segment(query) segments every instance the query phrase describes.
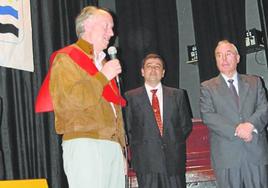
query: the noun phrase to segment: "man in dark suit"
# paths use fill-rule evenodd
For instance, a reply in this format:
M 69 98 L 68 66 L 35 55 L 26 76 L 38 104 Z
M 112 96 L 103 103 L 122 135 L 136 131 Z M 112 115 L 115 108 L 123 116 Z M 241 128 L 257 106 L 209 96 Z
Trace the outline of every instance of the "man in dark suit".
M 141 71 L 145 81 L 145 85 L 141 87 L 126 92 L 125 96 L 128 102 L 126 109 L 126 123 L 132 157 L 132 164 L 135 171 L 136 171 L 139 188 L 181 188 L 185 187 L 185 171 L 186 151 L 185 141 L 192 128 L 191 115 L 191 110 L 186 98 L 186 92 L 181 89 L 167 87 L 161 84 L 161 80 L 165 72 L 164 61 L 158 54 L 148 54 L 143 61 Z M 159 109 L 154 103 L 157 97 Z
M 203 121 L 208 127 L 210 131 L 211 157 L 216 177 L 217 183 L 219 188 L 267 188 L 268 184 L 267 168 L 268 160 L 268 147 L 265 128 L 268 121 L 268 106 L 264 88 L 259 77 L 239 74 L 236 69 L 240 59 L 236 46 L 225 39 L 219 42 L 215 50 L 215 57 L 220 74 L 216 77 L 202 83 L 201 88 L 200 104 L 201 114 Z

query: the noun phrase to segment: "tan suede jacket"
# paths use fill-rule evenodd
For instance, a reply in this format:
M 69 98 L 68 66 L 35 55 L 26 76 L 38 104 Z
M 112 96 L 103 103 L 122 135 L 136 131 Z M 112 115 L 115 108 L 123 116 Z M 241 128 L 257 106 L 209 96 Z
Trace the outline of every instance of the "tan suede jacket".
M 125 146 L 124 133 L 122 114 L 120 106 L 114 104 L 117 116 L 117 119 L 114 113 L 111 104 L 102 97 L 103 87 L 110 82 L 106 78 L 100 71 L 95 76 L 90 75 L 71 59 L 68 54 L 60 53 L 62 54 L 57 54 L 52 65 L 49 87 L 54 109 L 55 117 L 55 126 L 57 134 L 63 134 L 63 140 L 86 137 L 98 139 L 104 139 L 118 142 L 122 147 Z M 91 58 L 93 58 L 92 51 L 92 45 L 81 39 L 72 45 L 85 53 Z

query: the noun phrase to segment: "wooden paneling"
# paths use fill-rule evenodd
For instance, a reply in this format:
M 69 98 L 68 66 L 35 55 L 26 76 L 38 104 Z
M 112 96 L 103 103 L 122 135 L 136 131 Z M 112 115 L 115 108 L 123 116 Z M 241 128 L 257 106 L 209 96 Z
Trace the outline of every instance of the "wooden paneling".
M 207 126 L 204 125 L 200 119 L 194 119 L 193 122 L 193 129 L 190 135 L 187 140 L 187 150 L 186 175 L 186 179 L 187 183 L 192 182 L 212 181 L 215 180 L 214 172 L 213 171 L 211 167 L 210 160 L 210 153 L 209 134 Z

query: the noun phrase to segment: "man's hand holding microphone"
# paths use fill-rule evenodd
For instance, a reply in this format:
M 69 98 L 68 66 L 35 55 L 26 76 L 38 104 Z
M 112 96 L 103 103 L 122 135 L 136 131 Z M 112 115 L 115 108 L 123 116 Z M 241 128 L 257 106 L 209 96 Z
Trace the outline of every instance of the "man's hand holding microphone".
M 115 47 L 112 46 L 108 48 L 108 53 L 110 57 L 111 60 L 107 61 L 104 65 L 100 72 L 101 72 L 106 76 L 108 80 L 111 80 L 116 77 L 116 81 L 119 82 L 118 75 L 122 72 L 122 68 L 121 67 L 120 62 L 116 57 L 116 55 L 117 51 Z

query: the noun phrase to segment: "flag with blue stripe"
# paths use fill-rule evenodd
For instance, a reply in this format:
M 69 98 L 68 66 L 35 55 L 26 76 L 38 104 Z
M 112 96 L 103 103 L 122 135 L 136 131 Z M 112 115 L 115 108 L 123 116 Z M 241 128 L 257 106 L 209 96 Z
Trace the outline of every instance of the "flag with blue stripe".
M 33 61 L 32 38 L 31 14 L 30 9 L 30 0 L 0 0 L 0 61 L 0 66 L 24 70 L 29 71 L 33 71 L 34 69 Z

